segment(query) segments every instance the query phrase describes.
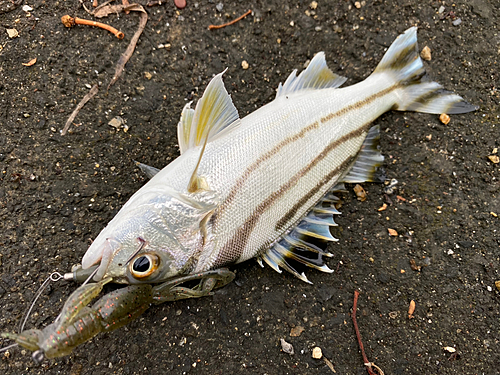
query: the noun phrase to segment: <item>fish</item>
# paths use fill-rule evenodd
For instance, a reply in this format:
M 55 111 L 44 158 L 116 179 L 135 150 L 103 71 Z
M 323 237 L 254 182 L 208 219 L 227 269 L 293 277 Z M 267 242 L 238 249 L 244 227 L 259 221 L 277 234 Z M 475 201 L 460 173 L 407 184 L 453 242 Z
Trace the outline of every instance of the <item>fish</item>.
M 194 108 L 186 103 L 177 127 L 180 156 L 161 170 L 137 163 L 151 179 L 134 194 L 96 238 L 83 257 L 81 267 L 72 273 L 73 279 L 92 277 L 99 287 L 89 287 L 95 297 L 107 282 L 145 287 L 141 289 L 131 288 L 119 293 L 124 302 L 113 311 L 115 317 L 136 316 L 151 305 L 179 299 L 203 297 L 232 281 L 235 275 L 226 267 L 254 258 L 278 272 L 285 270 L 305 282 L 310 283 L 303 269 L 309 268 L 331 273 L 326 261 L 333 255 L 326 250 L 329 243 L 337 240 L 329 230 L 337 225 L 332 217 L 341 213 L 334 207 L 338 199 L 334 194 L 343 184 L 377 181 L 379 168 L 385 160 L 379 150 L 380 128 L 372 122 L 389 110 L 455 114 L 471 112 L 478 108 L 428 78 L 418 52 L 416 27 L 412 27 L 399 36 L 389 48 L 372 74 L 361 82 L 341 88 L 347 79 L 332 72 L 328 67 L 323 52 L 317 53 L 300 75 L 295 69 L 283 84 L 279 84 L 274 100 L 241 119 L 223 83 L 223 73 L 215 75 Z M 74 347 L 100 331 L 96 328 L 88 331 L 88 336 L 74 338 L 79 326 L 90 320 L 106 321 L 108 312 L 101 313 L 109 298 L 105 296 L 92 308 L 83 308 L 81 300 L 90 293 L 82 289 L 70 298 L 62 311 L 74 311 L 61 315 L 53 328 L 21 336 L 7 335 L 31 350 L 37 349 L 49 356 L 65 355 Z M 61 335 L 54 341 L 54 329 Z M 128 296 L 136 302 L 127 304 Z M 73 342 L 68 349 L 63 342 Z M 122 318 L 119 326 L 129 321 Z

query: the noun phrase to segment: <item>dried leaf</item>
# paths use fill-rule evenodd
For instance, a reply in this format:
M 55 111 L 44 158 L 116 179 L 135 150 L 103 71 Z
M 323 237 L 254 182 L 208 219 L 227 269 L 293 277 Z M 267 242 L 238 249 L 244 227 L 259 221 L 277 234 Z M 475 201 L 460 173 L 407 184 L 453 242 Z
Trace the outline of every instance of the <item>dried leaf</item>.
M 488 158 L 492 163 L 497 164 L 500 162 L 500 159 L 498 155 L 492 155 L 488 156 Z
M 297 337 L 301 335 L 301 334 L 305 329 L 304 327 L 300 326 L 296 326 L 291 329 L 290 336 L 293 337 Z
M 37 62 L 37 58 L 35 58 L 26 63 L 22 63 L 23 66 L 27 66 L 28 67 L 33 65 Z
M 410 266 L 413 271 L 421 271 L 421 266 L 418 266 L 415 261 L 414 259 L 410 259 Z
M 356 185 L 355 185 L 353 189 L 356 195 L 358 200 L 362 201 L 362 202 L 366 200 L 366 191 L 358 184 Z
M 414 318 L 413 314 L 415 310 L 416 305 L 414 300 L 411 300 L 409 306 L 408 313 L 408 317 L 409 319 L 413 319 Z
M 440 121 L 445 125 L 447 125 L 450 121 L 450 116 L 444 113 L 439 116 Z
M 388 232 L 390 236 L 398 236 L 398 232 L 396 230 L 389 228 L 388 227 Z
M 120 4 L 112 5 L 104 3 L 103 5 L 98 7 L 94 10 L 92 14 L 97 18 L 102 18 L 106 17 L 110 14 L 115 14 L 119 13 L 123 11 L 136 11 L 145 12 L 143 8 L 140 4 L 134 4 L 126 5 Z

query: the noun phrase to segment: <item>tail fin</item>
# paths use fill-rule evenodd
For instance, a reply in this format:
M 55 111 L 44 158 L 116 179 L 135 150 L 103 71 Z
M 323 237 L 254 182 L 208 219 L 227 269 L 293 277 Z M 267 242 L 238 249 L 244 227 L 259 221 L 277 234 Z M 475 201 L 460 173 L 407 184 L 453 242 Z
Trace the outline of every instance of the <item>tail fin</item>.
M 437 114 L 445 113 L 452 114 L 464 113 L 473 111 L 479 108 L 467 102 L 461 97 L 451 92 L 445 90 L 436 82 L 430 81 L 426 75 L 424 66 L 418 52 L 416 27 L 412 27 L 399 36 L 392 44 L 375 70 L 373 74 L 383 73 L 392 75 L 402 88 L 399 90 L 400 100 L 393 109 L 403 111 L 413 111 Z

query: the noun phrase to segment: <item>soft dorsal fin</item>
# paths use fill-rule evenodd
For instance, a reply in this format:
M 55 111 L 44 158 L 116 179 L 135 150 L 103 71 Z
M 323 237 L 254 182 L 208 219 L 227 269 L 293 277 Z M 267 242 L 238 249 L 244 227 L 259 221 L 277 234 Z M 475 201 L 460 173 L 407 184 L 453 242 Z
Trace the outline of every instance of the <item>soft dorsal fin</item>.
M 342 182 L 350 183 L 373 182 L 381 182 L 384 180 L 376 173 L 385 159 L 379 150 L 380 132 L 380 126 L 377 125 L 370 128 L 359 153 L 353 166 L 347 175 L 342 180 Z
M 202 97 L 198 102 L 194 110 L 190 108 L 190 103 L 186 104 L 182 112 L 180 121 L 178 124 L 178 139 L 181 153 L 191 148 L 199 146 L 214 139 L 221 131 L 227 128 L 231 125 L 236 126 L 239 119 L 238 111 L 233 104 L 230 96 L 225 89 L 222 79 L 224 71 L 213 78 L 208 85 Z
M 285 95 L 302 90 L 311 89 L 335 88 L 340 86 L 348 79 L 334 73 L 327 67 L 324 52 L 319 52 L 314 57 L 309 64 L 308 67 L 297 76 L 297 70 L 294 70 L 289 76 L 283 85 L 280 83 L 278 87 L 276 98 Z
M 213 78 L 208 85 L 202 97 L 198 102 L 194 110 L 190 109 L 190 102 L 185 106 L 182 112 L 181 119 L 178 125 L 178 136 L 179 146 L 182 153 L 191 148 L 202 146 L 198 161 L 191 177 L 188 188 L 188 192 L 195 192 L 199 190 L 208 190 L 206 183 L 202 177 L 198 176 L 197 171 L 207 143 L 221 135 L 222 131 L 231 129 L 239 124 L 239 116 L 237 110 L 233 104 L 231 99 L 224 86 L 222 79 L 224 71 Z

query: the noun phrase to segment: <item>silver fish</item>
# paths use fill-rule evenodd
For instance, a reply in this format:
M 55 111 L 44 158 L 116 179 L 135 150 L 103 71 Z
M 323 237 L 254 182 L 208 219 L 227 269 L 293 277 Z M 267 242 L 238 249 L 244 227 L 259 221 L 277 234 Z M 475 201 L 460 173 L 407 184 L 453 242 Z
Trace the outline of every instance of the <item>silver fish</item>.
M 364 81 L 345 88 L 339 88 L 347 80 L 329 70 L 322 52 L 318 53 L 302 73 L 292 72 L 284 84 L 279 86 L 275 100 L 241 119 L 223 85 L 221 73 L 214 77 L 193 110 L 188 103 L 184 108 L 177 128 L 181 155 L 161 171 L 141 165 L 152 176 L 151 180 L 136 192 L 95 240 L 83 257 L 81 269 L 75 275 L 96 269 L 94 281 L 154 285 L 141 291 L 141 298 L 134 288 L 119 295 L 126 302 L 128 292 L 136 297 L 135 304 L 125 303 L 113 311 L 114 317 L 132 316 L 131 307 L 183 298 L 201 297 L 232 280 L 234 275 L 223 267 L 255 258 L 266 263 L 280 273 L 283 268 L 308 283 L 299 266 L 303 265 L 331 273 L 324 260 L 330 255 L 321 245 L 334 240 L 329 228 L 336 225 L 332 215 L 340 213 L 330 204 L 336 200 L 330 193 L 339 183 L 373 181 L 383 158 L 378 149 L 379 128 L 371 123 L 388 110 L 457 114 L 469 112 L 478 108 L 426 78 L 423 64 L 418 54 L 416 30 L 413 26 L 397 38 L 373 73 Z M 55 356 L 65 354 L 78 344 L 98 333 L 101 328 L 83 330 L 88 336 L 78 338 L 77 327 L 90 320 L 110 325 L 102 311 L 108 300 L 101 300 L 92 309 L 79 307 L 79 311 L 59 318 L 53 328 L 20 336 L 6 336 Z M 179 286 L 183 281 L 202 280 L 193 288 Z M 77 290 L 72 300 L 80 300 L 87 290 Z M 64 310 L 71 311 L 76 302 L 68 302 Z M 65 333 L 61 336 L 53 335 L 53 330 Z M 99 283 L 91 292 L 99 293 Z M 65 347 L 65 342 L 72 342 L 71 347 Z
M 321 258 L 329 253 L 323 252 L 308 239 L 334 240 L 329 231 L 329 226 L 335 225 L 331 214 L 334 210 L 317 204 L 337 183 L 371 181 L 376 167 L 383 159 L 376 147 L 378 128 L 370 129 L 374 120 L 389 109 L 434 113 L 463 113 L 477 109 L 457 95 L 443 90 L 439 84 L 425 79 L 425 71 L 417 49 L 416 28 L 412 27 L 397 38 L 373 73 L 364 81 L 345 88 L 338 88 L 347 80 L 328 69 L 323 53 L 318 53 L 299 76 L 293 71 L 284 84 L 279 86 L 275 100 L 241 119 L 222 83 L 222 73 L 213 78 L 193 111 L 187 103 L 177 129 L 181 155 L 157 174 L 132 197 L 96 239 L 82 259 L 83 269 L 99 264 L 96 280 L 110 277 L 118 283 L 158 283 L 177 276 L 204 272 L 257 257 L 279 271 L 282 267 L 305 281 L 305 275 L 296 271 L 289 259 L 330 273 Z M 319 253 L 315 262 L 303 255 L 304 250 Z

